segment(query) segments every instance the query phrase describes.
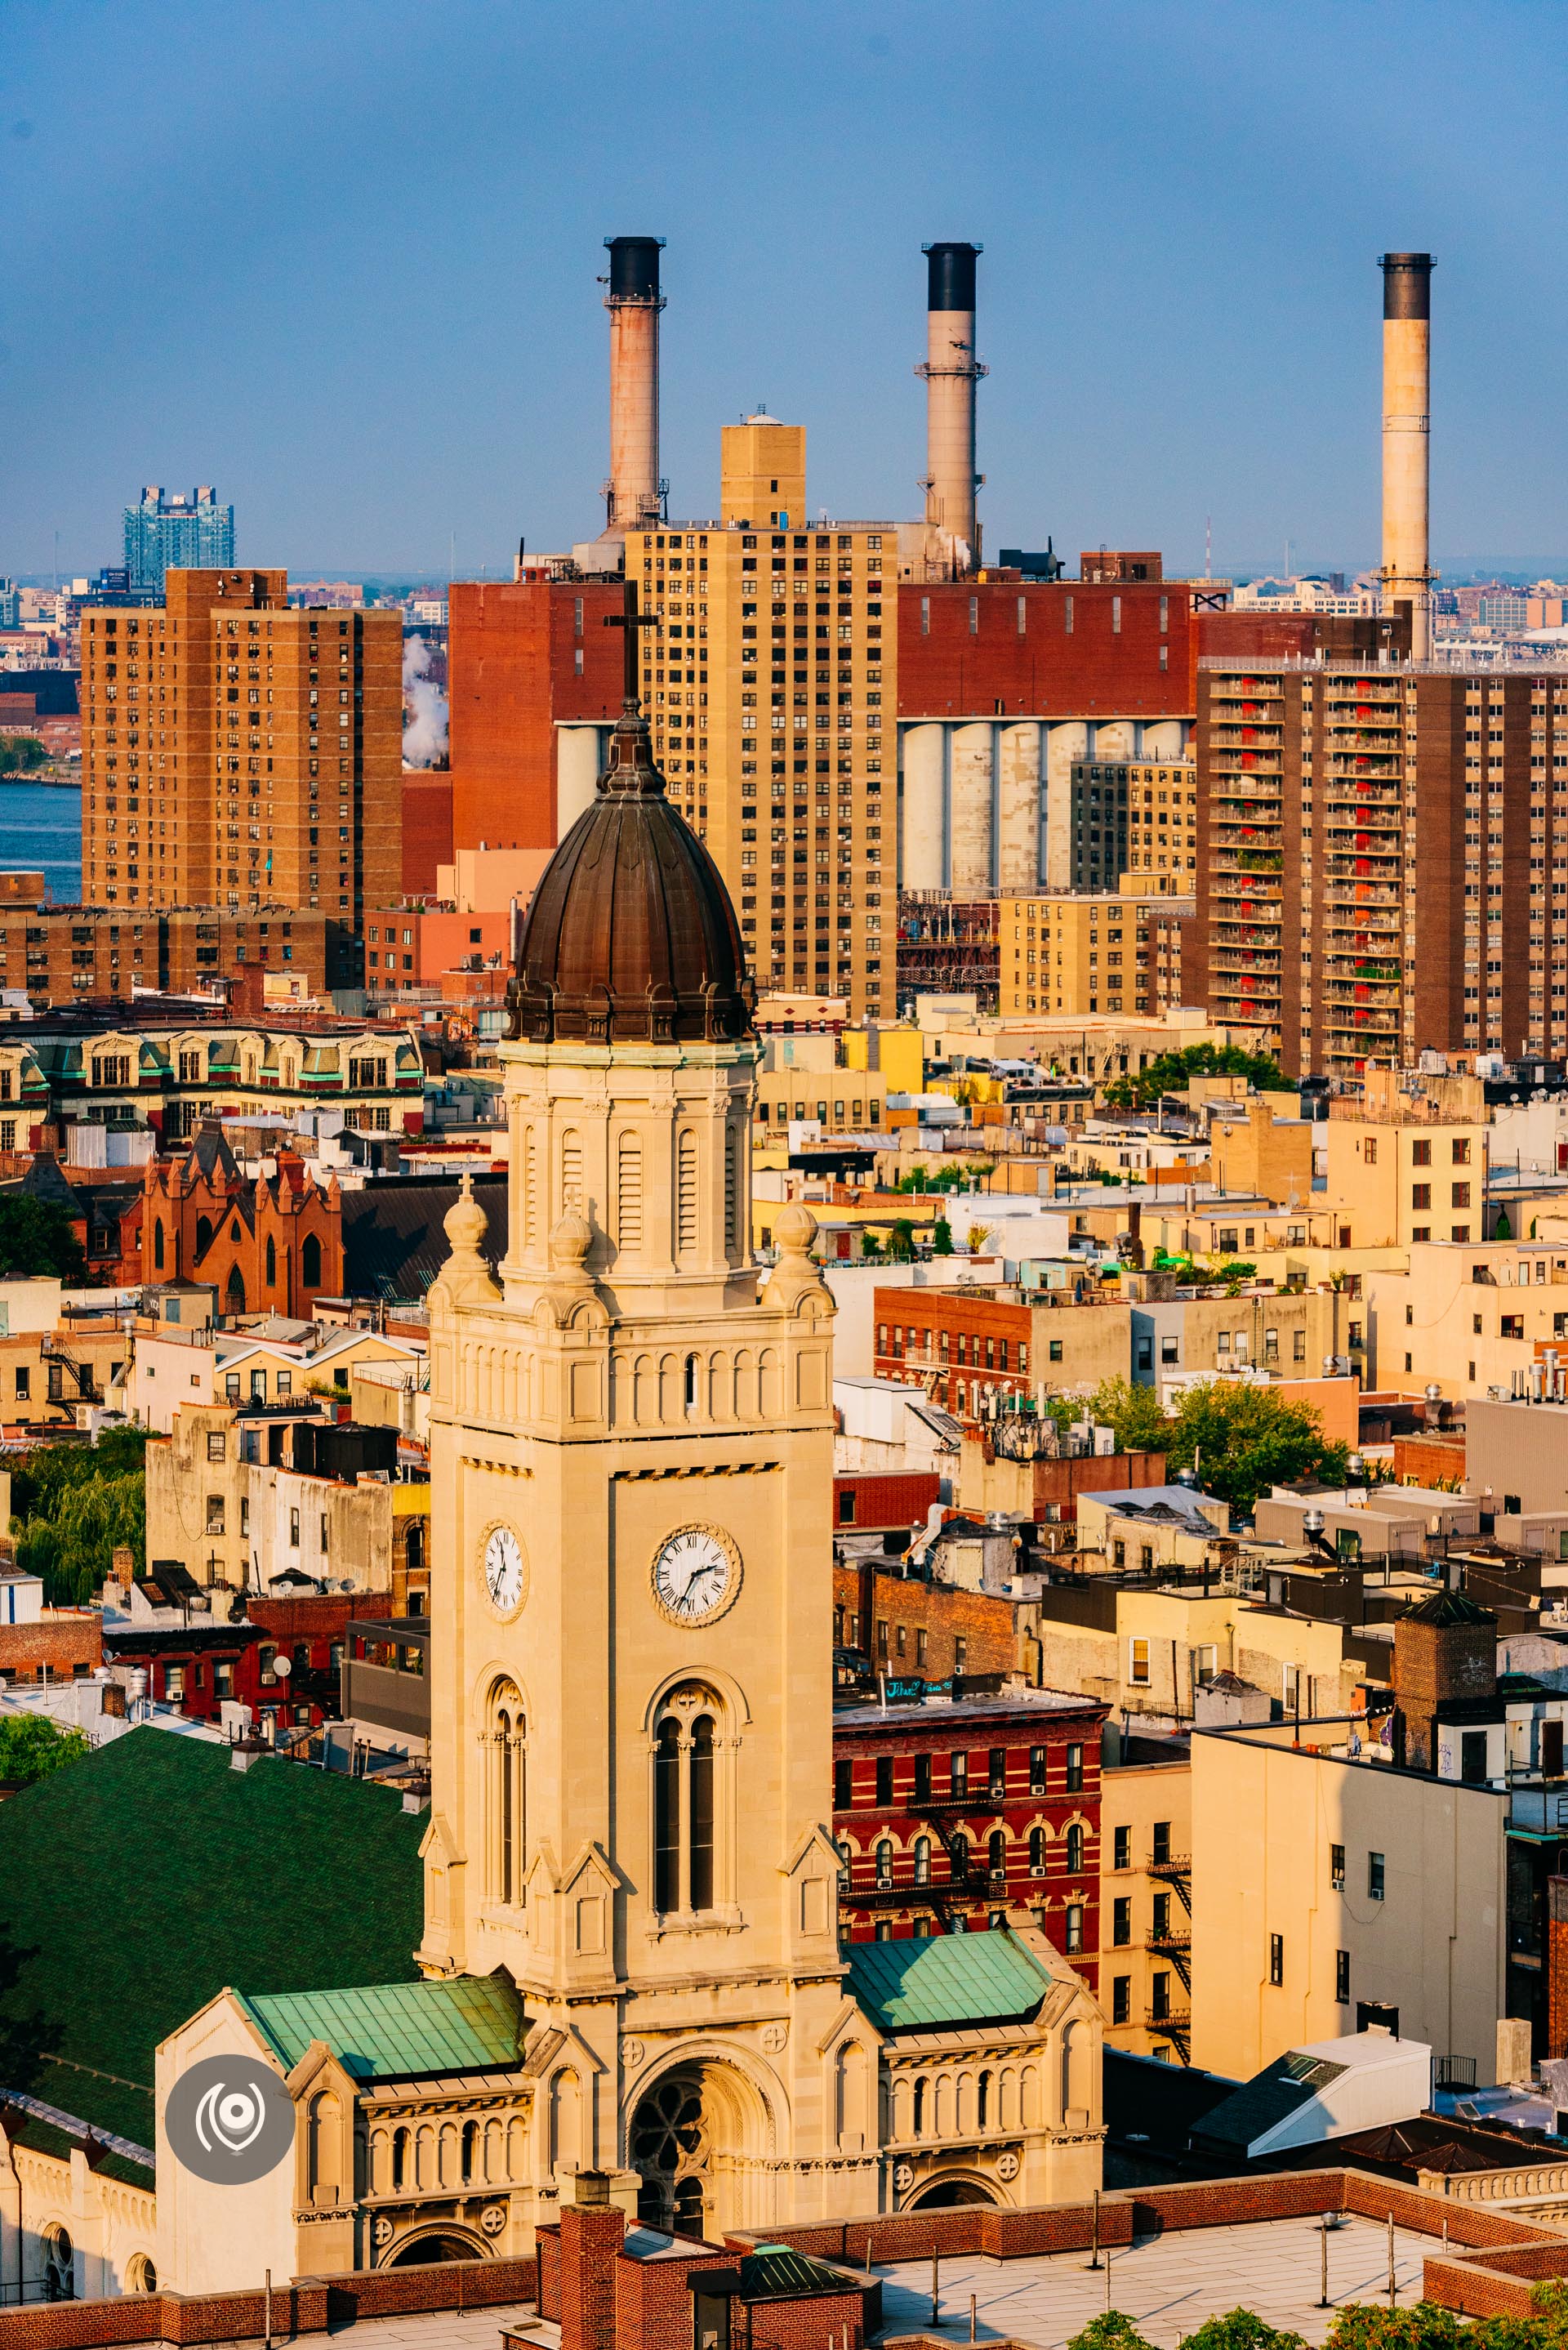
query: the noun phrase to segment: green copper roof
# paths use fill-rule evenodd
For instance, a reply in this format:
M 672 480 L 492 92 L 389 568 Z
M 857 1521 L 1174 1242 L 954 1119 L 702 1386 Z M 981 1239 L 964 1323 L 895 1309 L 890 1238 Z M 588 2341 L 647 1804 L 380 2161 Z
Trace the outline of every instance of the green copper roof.
M 885 2031 L 943 2028 L 1024 2018 L 1034 2013 L 1053 1981 L 1010 1929 L 992 1929 L 971 1934 L 949 1934 L 929 1939 L 852 1943 L 847 1950 L 850 1991 L 871 2021 Z
M 495 1978 L 399 1983 L 241 1998 L 241 2004 L 290 2069 L 316 2040 L 327 2043 L 354 2078 L 364 2081 L 509 2067 L 518 2062 L 525 2029 L 522 2001 L 514 1988 Z

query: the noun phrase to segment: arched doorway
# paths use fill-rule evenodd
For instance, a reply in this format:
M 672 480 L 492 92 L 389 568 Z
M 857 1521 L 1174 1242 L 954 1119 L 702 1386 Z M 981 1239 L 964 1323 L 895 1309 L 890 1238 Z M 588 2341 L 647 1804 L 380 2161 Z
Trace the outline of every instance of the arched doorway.
M 438 2230 L 410 2238 L 398 2247 L 387 2264 L 391 2267 L 414 2266 L 441 2262 L 479 2261 L 488 2257 L 483 2249 L 471 2239 L 457 2232 Z
M 977 2205 L 993 2205 L 998 2199 L 981 2183 L 967 2178 L 941 2178 L 912 2197 L 908 2209 L 940 2209 Z
M 760 2086 L 731 2064 L 717 2060 L 690 2062 L 674 2067 L 643 2090 L 633 2110 L 628 2131 L 628 2162 L 642 2178 L 638 2213 L 642 2223 L 683 2235 L 716 2237 L 726 2228 L 765 2224 L 773 2219 L 769 2167 L 774 2149 L 774 2122 L 768 2101 Z

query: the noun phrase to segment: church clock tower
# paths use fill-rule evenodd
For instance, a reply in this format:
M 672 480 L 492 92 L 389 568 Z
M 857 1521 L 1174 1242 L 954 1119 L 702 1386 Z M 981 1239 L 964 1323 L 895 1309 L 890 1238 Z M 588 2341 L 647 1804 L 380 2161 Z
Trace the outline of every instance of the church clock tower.
M 562 844 L 536 890 L 519 949 L 504 1059 L 510 1150 L 508 1250 L 497 1284 L 480 1253 L 483 1216 L 467 1195 L 447 1219 L 453 1253 L 431 1290 L 432 1792 L 421 1964 L 429 1974 L 510 1973 L 525 2002 L 538 2217 L 580 2167 L 615 2171 L 649 2220 L 716 2228 L 778 2223 L 877 2205 L 876 2120 L 842 2112 L 840 2043 L 856 2027 L 837 1948 L 831 1810 L 831 1300 L 808 1253 L 814 1222 L 797 1206 L 776 1218 L 777 1263 L 761 1287 L 750 1242 L 750 1146 L 758 1051 L 741 938 L 719 871 L 667 798 L 630 691 L 595 800 Z

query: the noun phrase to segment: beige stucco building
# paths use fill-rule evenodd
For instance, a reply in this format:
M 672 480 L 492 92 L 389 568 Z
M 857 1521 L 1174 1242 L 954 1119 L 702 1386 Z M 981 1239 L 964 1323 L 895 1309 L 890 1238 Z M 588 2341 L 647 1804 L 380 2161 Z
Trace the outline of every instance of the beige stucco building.
M 1443 2054 L 1474 2058 L 1481 2084 L 1495 2078 L 1498 2020 L 1506 2014 L 1506 1793 L 1358 1758 L 1349 1752 L 1349 1724 L 1303 1721 L 1300 1746 L 1293 1724 L 1195 1732 L 1191 1742 L 1192 2063 L 1245 2081 L 1287 2049 L 1382 2022 Z
M 1100 1844 L 1100 1981 L 1107 2046 L 1180 2063 L 1188 2062 L 1191 2028 L 1192 1907 L 1190 1764 L 1188 1752 L 1174 1741 L 1165 1747 L 1152 1739 L 1134 1739 L 1122 1758 L 1102 1764 Z

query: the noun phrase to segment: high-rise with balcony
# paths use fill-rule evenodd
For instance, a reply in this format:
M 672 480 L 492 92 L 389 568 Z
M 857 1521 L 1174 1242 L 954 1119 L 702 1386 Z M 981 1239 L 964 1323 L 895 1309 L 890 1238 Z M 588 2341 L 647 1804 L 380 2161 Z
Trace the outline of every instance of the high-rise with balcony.
M 175 567 L 226 569 L 234 565 L 234 505 L 219 505 L 213 485 L 199 485 L 190 494 L 167 494 L 161 485 L 148 485 L 138 504 L 123 509 L 124 559 L 130 588 L 163 593 L 167 571 Z
M 1189 962 L 1189 996 L 1295 1074 L 1354 1076 L 1368 1060 L 1407 1060 L 1422 1048 L 1563 1055 L 1568 1043 L 1568 672 L 1482 673 L 1407 663 L 1268 662 L 1218 658 L 1199 662 L 1198 694 L 1198 912 Z
M 735 899 L 747 952 L 762 986 L 845 997 L 855 1017 L 891 1012 L 895 1001 L 896 888 L 897 528 L 889 523 L 835 522 L 796 528 L 805 498 L 805 432 L 760 416 L 724 432 L 721 518 L 628 532 L 627 573 L 657 623 L 642 639 L 642 696 L 670 795 L 706 841 Z
M 106 906 L 296 906 L 358 921 L 364 907 L 391 903 L 400 889 L 401 615 L 396 611 L 290 610 L 284 571 L 174 570 L 162 606 L 138 611 L 88 610 L 82 626 L 83 901 Z

